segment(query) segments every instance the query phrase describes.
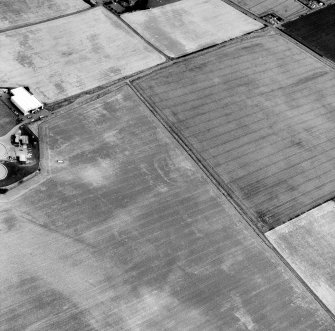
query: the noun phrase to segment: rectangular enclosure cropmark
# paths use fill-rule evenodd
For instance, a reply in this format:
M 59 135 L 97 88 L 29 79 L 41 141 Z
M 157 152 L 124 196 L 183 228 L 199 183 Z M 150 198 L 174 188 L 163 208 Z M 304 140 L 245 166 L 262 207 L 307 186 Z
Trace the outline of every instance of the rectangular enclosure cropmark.
M 217 190 L 129 87 L 123 87 L 95 101 L 61 113 L 42 125 L 49 150 L 45 156 L 50 163 L 51 175 L 44 182 L 7 204 L 0 204 L 1 215 L 0 248 L 4 258 L 0 259 L 1 297 L 0 321 L 11 326 L 13 330 L 24 330 L 42 325 L 42 330 L 53 330 L 55 325 L 68 326 L 71 321 L 75 330 L 245 330 L 265 330 L 320 331 L 330 329 L 334 323 L 301 284 L 290 275 L 273 253 L 250 228 L 234 208 Z
M 261 28 L 262 24 L 252 19 L 220 0 L 183 0 L 150 10 L 134 12 L 122 15 L 122 18 L 146 39 L 170 57 L 177 57 L 211 46 L 215 45 Z
M 77 14 L 28 27 L 7 32 L 0 34 L 0 56 L 2 60 L 0 64 L 0 73 L 2 86 L 29 86 L 38 99 L 44 102 L 56 101 L 116 80 L 164 62 L 165 58 L 149 46 L 112 14 L 103 8 L 99 7 Z
M 91 7 L 82 0 L 0 0 L 0 30 L 9 28 L 21 25 L 30 24 L 68 14 L 82 10 Z
M 253 38 L 235 43 L 197 58 L 189 59 L 163 69 L 135 82 L 135 85 L 164 118 L 173 125 L 178 132 L 218 179 L 223 187 L 228 190 L 264 232 L 308 210 L 332 197 L 335 190 L 335 152 L 334 71 L 310 55 L 278 35 L 258 33 Z
M 335 267 L 334 263 L 335 259 L 335 203 L 330 201 L 267 233 L 266 235 L 271 242 L 303 279 L 307 284 L 335 315 Z

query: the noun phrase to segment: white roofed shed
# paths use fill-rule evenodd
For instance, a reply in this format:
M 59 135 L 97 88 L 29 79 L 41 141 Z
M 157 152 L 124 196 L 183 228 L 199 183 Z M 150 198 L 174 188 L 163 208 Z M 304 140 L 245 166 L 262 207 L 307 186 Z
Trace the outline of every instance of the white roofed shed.
M 19 88 L 12 89 L 11 92 L 12 96 L 11 97 L 11 102 L 25 115 L 29 114 L 32 111 L 38 109 L 43 109 L 43 104 L 33 95 L 29 92 L 23 87 L 17 87 Z

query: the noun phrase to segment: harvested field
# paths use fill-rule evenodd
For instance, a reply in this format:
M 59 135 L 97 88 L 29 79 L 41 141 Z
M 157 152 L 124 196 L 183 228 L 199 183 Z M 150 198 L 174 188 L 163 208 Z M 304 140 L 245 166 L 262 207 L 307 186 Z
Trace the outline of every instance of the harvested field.
M 334 196 L 335 188 L 335 157 L 334 140 L 335 116 L 334 107 L 335 103 L 334 86 L 335 73 L 325 65 L 283 38 L 277 35 L 258 33 L 254 36 L 199 57 L 180 62 L 174 65 L 151 74 L 135 82 L 135 86 L 194 150 L 225 189 L 227 189 L 264 231 L 289 220 Z
M 309 286 L 335 315 L 335 268 L 334 264 L 335 258 L 335 203 L 330 201 L 277 228 L 267 233 L 267 237 L 284 257 L 295 269 Z
M 148 10 L 124 14 L 122 18 L 144 37 L 147 40 L 170 57 L 178 57 L 217 44 L 253 31 L 261 28 L 263 25 L 238 11 L 220 0 L 182 0 L 184 1 L 175 2 L 168 5 Z
M 0 0 L 0 29 L 4 29 L 27 24 L 37 23 L 37 22 L 67 14 L 82 10 L 91 7 L 82 0 L 49 0 L 45 1 L 41 0 Z
M 38 99 L 44 102 L 53 102 L 116 80 L 126 76 L 164 62 L 165 58 L 150 47 L 114 16 L 102 7 L 74 15 L 21 29 L 15 30 L 0 34 L 0 57 L 2 61 L 0 65 L 0 75 L 3 85 L 14 86 L 29 86 Z
M 319 54 L 332 60 L 335 61 L 335 33 L 334 35 L 335 23 L 334 19 L 335 11 L 335 5 L 332 5 L 323 9 L 284 25 L 284 31 L 291 36 Z
M 270 13 L 274 13 L 286 20 L 294 19 L 300 16 L 309 12 L 310 10 L 305 6 L 299 2 L 295 0 L 286 0 L 282 1 L 274 0 L 231 0 L 232 2 L 237 4 L 243 8 L 251 12 L 260 17 L 266 14 Z
M 51 176 L 42 183 L 9 203 L 0 205 L 1 213 L 0 249 L 3 257 L 0 261 L 1 302 L 0 323 L 13 331 L 37 327 L 41 330 L 224 330 L 330 330 L 334 323 L 304 288 L 292 277 L 273 253 L 248 226 L 228 201 L 220 195 L 181 148 L 159 124 L 148 110 L 127 86 L 89 104 L 65 112 L 42 125 L 44 145 L 50 147 L 49 162 Z M 65 160 L 62 164 L 56 163 L 57 159 Z

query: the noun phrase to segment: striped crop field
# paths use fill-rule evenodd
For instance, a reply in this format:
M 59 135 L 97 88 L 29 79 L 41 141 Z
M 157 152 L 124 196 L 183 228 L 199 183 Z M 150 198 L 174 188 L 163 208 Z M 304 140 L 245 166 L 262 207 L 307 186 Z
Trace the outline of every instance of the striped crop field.
M 0 261 L 1 300 L 0 325 L 5 325 L 8 330 L 69 330 L 73 331 L 94 330 L 266 330 L 277 331 L 330 330 L 333 324 L 332 320 L 304 287 L 294 278 L 271 250 L 250 228 L 230 203 L 222 196 L 198 167 L 171 137 L 129 87 L 125 86 L 90 103 L 61 112 L 43 124 L 41 131 L 44 148 L 49 148 L 49 153 L 44 153 L 45 163 L 49 163 L 49 178 L 5 204 L 1 204 L 0 247 L 2 254 Z
M 296 0 L 285 0 L 281 1 L 275 0 L 231 0 L 232 2 L 237 4 L 243 8 L 251 12 L 260 17 L 264 15 L 269 13 L 273 13 L 277 15 L 283 19 L 288 20 L 296 18 L 300 16 L 309 12 L 310 10 L 300 2 Z
M 21 25 L 30 24 L 68 14 L 82 10 L 91 7 L 82 0 L 46 0 L 48 1 L 40 0 L 0 0 L 0 29 L 7 29 Z
M 183 0 L 153 9 L 129 13 L 122 15 L 122 19 L 129 24 L 147 40 L 167 55 L 174 58 L 211 46 L 215 45 L 261 28 L 263 25 L 220 0 Z
M 0 56 L 2 60 L 0 64 L 0 74 L 2 86 L 29 86 L 34 94 L 43 102 L 53 102 L 116 80 L 164 62 L 165 58 L 149 46 L 111 13 L 101 6 L 93 9 L 73 15 L 20 29 L 10 31 L 0 34 Z
M 201 56 L 180 62 L 151 74 L 134 82 L 135 86 L 156 110 L 193 150 L 226 190 L 230 192 L 263 232 L 291 219 L 334 196 L 335 190 L 335 153 L 334 140 L 335 116 L 334 71 L 310 55 L 279 35 L 262 32 Z

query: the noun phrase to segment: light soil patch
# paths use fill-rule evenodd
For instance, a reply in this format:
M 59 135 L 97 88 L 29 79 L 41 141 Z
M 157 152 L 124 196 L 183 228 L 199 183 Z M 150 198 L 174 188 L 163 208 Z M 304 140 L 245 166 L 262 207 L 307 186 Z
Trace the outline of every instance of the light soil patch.
M 170 57 L 177 57 L 217 44 L 253 31 L 261 28 L 263 25 L 243 14 L 227 4 L 219 0 L 184 0 L 153 9 L 125 14 L 121 17 L 146 39 Z
M 0 56 L 2 60 L 0 64 L 0 74 L 2 85 L 19 86 L 25 85 L 29 86 L 37 97 L 44 102 L 52 102 L 116 80 L 123 77 L 164 62 L 165 58 L 150 47 L 112 14 L 102 7 L 98 7 L 78 14 L 17 30 L 7 32 L 0 35 Z
M 335 203 L 330 201 L 275 229 L 265 234 L 271 242 L 317 295 L 335 315 L 335 267 L 334 263 L 335 259 Z
M 4 29 L 20 25 L 29 24 L 71 13 L 91 7 L 82 0 L 46 0 L 48 1 L 40 0 L 0 0 L 0 29 Z
M 157 121 L 129 87 L 123 87 L 99 99 L 64 112 L 41 124 L 41 139 L 48 127 L 51 175 L 44 182 L 6 204 L 0 205 L 0 275 L 1 293 L 0 325 L 9 330 L 32 330 L 38 326 L 40 330 L 149 330 L 225 330 L 318 331 L 330 329 L 334 323 L 309 294 L 287 271 L 273 253 L 247 225 L 235 209 L 212 185 L 195 164 Z M 61 165 L 55 161 L 60 158 L 65 161 Z

